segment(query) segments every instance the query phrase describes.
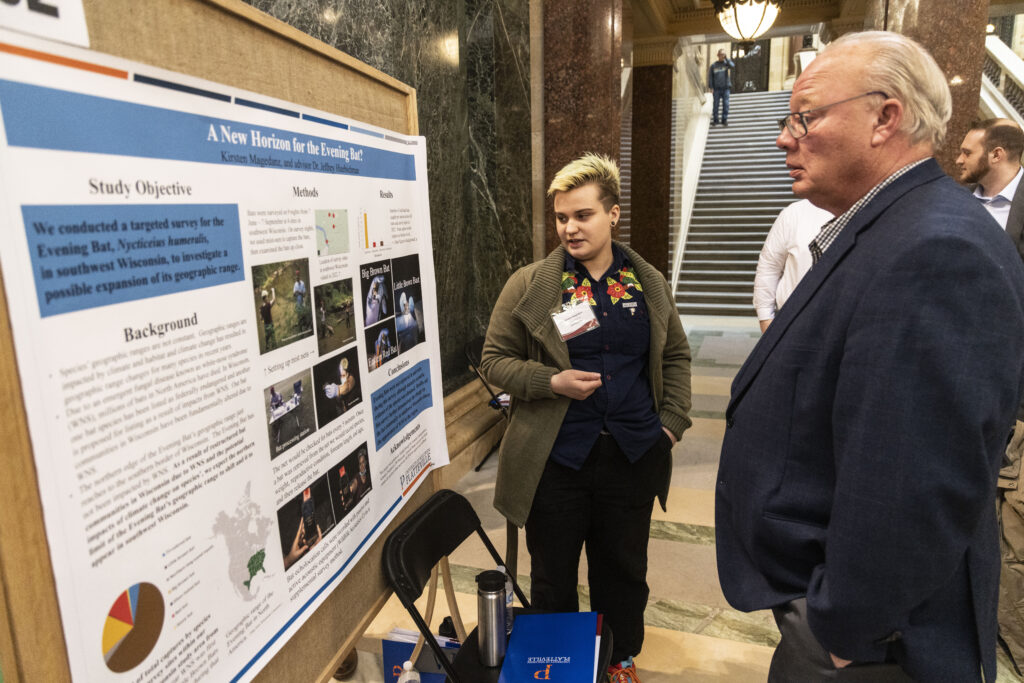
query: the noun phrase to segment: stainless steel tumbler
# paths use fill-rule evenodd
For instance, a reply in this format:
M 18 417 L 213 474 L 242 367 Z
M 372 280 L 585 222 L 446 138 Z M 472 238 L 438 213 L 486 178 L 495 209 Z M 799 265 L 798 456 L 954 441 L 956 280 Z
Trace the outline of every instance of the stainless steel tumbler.
M 491 569 L 475 576 L 478 587 L 478 644 L 481 661 L 485 666 L 494 667 L 501 665 L 506 651 L 505 604 L 505 573 Z

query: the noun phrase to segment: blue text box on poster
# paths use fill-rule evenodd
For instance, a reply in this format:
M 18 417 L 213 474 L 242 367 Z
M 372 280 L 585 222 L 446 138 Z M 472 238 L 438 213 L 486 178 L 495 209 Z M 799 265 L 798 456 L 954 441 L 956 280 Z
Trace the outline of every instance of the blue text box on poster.
M 412 155 L 279 128 L 252 124 L 237 120 L 213 117 L 0 79 L 0 101 L 7 142 L 9 146 L 256 167 L 269 169 L 416 181 L 415 163 Z
M 390 439 L 422 412 L 432 406 L 432 397 L 429 361 L 424 359 L 395 379 L 371 394 L 371 401 L 375 438 L 375 447 L 378 451 Z
M 238 209 L 236 204 L 168 205 L 27 205 L 22 207 L 41 318 L 54 315 L 241 281 L 244 277 Z

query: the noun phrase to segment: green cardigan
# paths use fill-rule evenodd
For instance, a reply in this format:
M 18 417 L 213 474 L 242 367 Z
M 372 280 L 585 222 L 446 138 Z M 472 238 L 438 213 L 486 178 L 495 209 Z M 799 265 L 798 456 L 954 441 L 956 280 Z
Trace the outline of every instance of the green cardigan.
M 571 400 L 551 391 L 550 377 L 571 367 L 567 345 L 561 339 L 549 314 L 561 310 L 562 296 L 561 280 L 566 252 L 560 245 L 544 259 L 519 269 L 506 282 L 492 313 L 481 357 L 481 370 L 488 381 L 511 394 L 510 421 L 500 447 L 494 504 L 496 509 L 517 526 L 523 527 L 531 508 L 535 491 Z M 690 350 L 669 287 L 662 274 L 627 246 L 619 244 L 633 265 L 643 289 L 650 320 L 650 341 L 648 372 L 656 410 L 663 425 L 678 438 L 691 424 Z M 664 509 L 669 487 L 670 469 L 658 496 Z

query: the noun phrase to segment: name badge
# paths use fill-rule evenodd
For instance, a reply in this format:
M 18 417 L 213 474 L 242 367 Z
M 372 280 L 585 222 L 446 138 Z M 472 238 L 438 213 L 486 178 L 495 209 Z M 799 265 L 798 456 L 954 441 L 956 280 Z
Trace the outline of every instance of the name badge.
M 563 341 L 571 339 L 599 327 L 599 323 L 588 300 L 573 300 L 573 303 L 564 304 L 561 312 L 550 314 Z

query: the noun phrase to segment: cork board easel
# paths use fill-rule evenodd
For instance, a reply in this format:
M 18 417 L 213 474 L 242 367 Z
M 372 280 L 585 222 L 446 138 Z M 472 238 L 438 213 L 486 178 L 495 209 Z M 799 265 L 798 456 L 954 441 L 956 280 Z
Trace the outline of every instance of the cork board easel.
M 84 0 L 91 49 L 264 94 L 407 134 L 418 134 L 416 90 L 293 28 L 235 0 Z M 43 520 L 39 490 L 16 363 L 6 296 L 0 287 L 0 401 L 8 414 L 0 423 L 0 661 L 4 683 L 71 680 Z M 257 677 L 256 681 L 326 681 L 389 596 L 380 567 L 381 545 L 387 529 L 335 591 Z M 430 478 L 405 506 L 400 518 L 421 504 L 434 489 Z

